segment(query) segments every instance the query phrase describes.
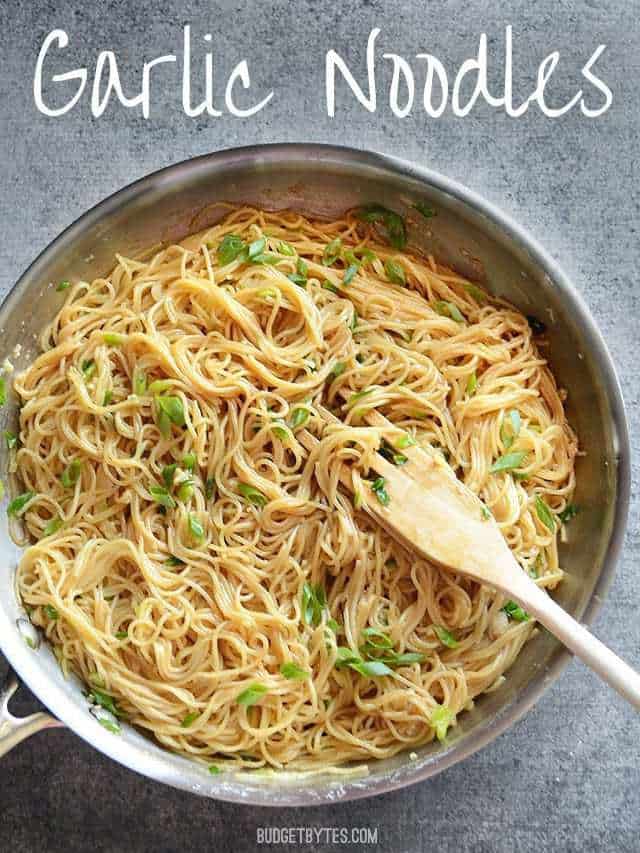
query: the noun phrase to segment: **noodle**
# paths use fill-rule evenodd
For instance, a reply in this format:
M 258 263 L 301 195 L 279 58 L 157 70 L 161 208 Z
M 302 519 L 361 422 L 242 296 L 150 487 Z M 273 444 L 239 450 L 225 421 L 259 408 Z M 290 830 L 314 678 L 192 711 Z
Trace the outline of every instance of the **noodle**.
M 503 596 L 407 553 L 365 515 L 339 483 L 342 465 L 351 467 L 355 490 L 367 490 L 368 463 L 385 438 L 392 445 L 400 435 L 439 450 L 493 514 L 519 563 L 545 587 L 560 581 L 556 533 L 574 487 L 575 438 L 565 419 L 561 393 L 533 341 L 527 318 L 432 260 L 390 248 L 376 223 L 364 223 L 352 213 L 332 223 L 241 207 L 207 230 L 138 260 L 121 257 L 109 278 L 73 284 L 63 307 L 42 336 L 43 353 L 14 382 L 22 404 L 16 461 L 19 480 L 30 493 L 20 513 L 30 539 L 18 568 L 17 587 L 34 623 L 43 628 L 65 670 L 74 670 L 89 686 L 91 702 L 150 732 L 160 744 L 181 754 L 225 765 L 313 770 L 358 759 L 383 758 L 443 736 L 477 695 L 497 685 L 534 629 L 534 621 L 506 606 Z M 396 429 L 368 426 L 367 411 L 383 413 Z M 492 473 L 491 466 L 507 455 L 519 464 Z M 301 440 L 305 430 L 320 441 L 310 451 Z M 339 426 L 322 417 L 323 406 L 339 416 Z

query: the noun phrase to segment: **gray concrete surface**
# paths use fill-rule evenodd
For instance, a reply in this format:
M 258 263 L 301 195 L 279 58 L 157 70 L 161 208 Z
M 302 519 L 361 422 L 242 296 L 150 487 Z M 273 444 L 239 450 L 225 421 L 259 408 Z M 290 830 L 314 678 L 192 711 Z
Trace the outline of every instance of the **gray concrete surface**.
M 640 666 L 638 482 L 640 416 L 637 360 L 640 249 L 637 244 L 640 39 L 636 3 L 619 0 L 606 4 L 574 0 L 503 3 L 355 0 L 351 2 L 167 3 L 156 1 L 61 2 L 1 3 L 0 146 L 2 237 L 0 241 L 0 289 L 4 295 L 21 271 L 54 236 L 91 205 L 137 177 L 190 156 L 240 144 L 289 140 L 338 142 L 388 152 L 429 165 L 467 184 L 517 217 L 565 265 L 590 306 L 613 352 L 626 397 L 634 452 L 632 505 L 624 559 L 596 626 L 599 636 Z M 204 801 L 150 782 L 113 764 L 65 730 L 40 735 L 3 759 L 0 768 L 0 851 L 253 850 L 258 826 L 370 826 L 379 828 L 378 849 L 390 851 L 637 851 L 640 847 L 638 717 L 581 665 L 573 662 L 564 676 L 525 719 L 481 753 L 424 784 L 374 800 L 310 810 L 269 811 Z M 614 105 L 604 117 L 590 121 L 575 111 L 552 121 L 533 110 L 517 120 L 482 105 L 465 118 L 427 119 L 420 110 L 401 122 L 383 102 L 374 117 L 341 95 L 336 119 L 326 118 L 323 95 L 324 51 L 332 47 L 361 65 L 370 27 L 381 26 L 380 47 L 409 56 L 431 50 L 453 68 L 474 51 L 480 31 L 487 32 L 496 51 L 506 23 L 513 23 L 518 86 L 531 80 L 541 59 L 555 47 L 562 53 L 556 91 L 558 99 L 573 93 L 580 68 L 600 41 L 609 47 L 597 66 L 614 92 Z M 195 34 L 213 33 L 221 89 L 230 67 L 246 56 L 258 92 L 277 89 L 273 103 L 253 119 L 185 117 L 181 110 L 175 72 L 158 74 L 150 120 L 112 106 L 101 119 L 91 119 L 85 101 L 61 119 L 44 118 L 35 108 L 30 90 L 37 52 L 47 31 L 64 26 L 72 40 L 59 71 L 94 62 L 98 49 L 114 48 L 123 62 L 124 85 L 133 84 L 142 61 L 179 49 L 183 24 L 191 22 Z M 29 708 L 34 701 L 24 696 L 17 707 Z M 317 851 L 337 848 L 313 843 Z

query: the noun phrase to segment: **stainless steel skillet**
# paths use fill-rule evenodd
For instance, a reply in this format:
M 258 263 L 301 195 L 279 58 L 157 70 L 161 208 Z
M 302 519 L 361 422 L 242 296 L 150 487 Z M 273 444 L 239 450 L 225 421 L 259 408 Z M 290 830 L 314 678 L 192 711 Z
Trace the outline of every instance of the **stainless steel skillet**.
M 569 575 L 556 594 L 563 607 L 589 625 L 611 581 L 626 522 L 629 488 L 629 443 L 621 393 L 609 355 L 587 308 L 558 266 L 522 228 L 470 191 L 429 170 L 376 154 L 330 146 L 284 144 L 223 151 L 170 167 L 132 184 L 90 210 L 47 247 L 17 283 L 0 308 L 2 351 L 20 370 L 37 352 L 37 335 L 62 302 L 51 283 L 64 278 L 92 278 L 112 268 L 115 250 L 130 255 L 154 243 L 175 240 L 216 220 L 222 213 L 217 201 L 247 202 L 270 208 L 292 208 L 316 215 L 332 215 L 358 204 L 377 201 L 406 214 L 419 199 L 434 208 L 438 215 L 427 221 L 411 214 L 410 240 L 548 325 L 549 358 L 560 383 L 569 390 L 568 412 L 586 455 L 579 460 L 577 501 L 584 509 L 570 527 L 570 540 L 562 549 L 562 562 Z M 427 778 L 484 746 L 520 718 L 559 675 L 570 656 L 544 630 L 526 646 L 500 689 L 480 699 L 473 710 L 463 716 L 446 746 L 429 745 L 413 756 L 406 754 L 362 768 L 354 775 L 226 774 L 211 778 L 202 767 L 165 751 L 130 727 L 120 737 L 106 732 L 90 714 L 79 683 L 65 680 L 45 643 L 34 649 L 25 642 L 24 615 L 14 593 L 14 571 L 20 553 L 9 537 L 5 512 L 0 515 L 0 648 L 14 670 L 53 713 L 19 723 L 0 702 L 0 754 L 23 737 L 60 721 L 107 755 L 144 775 L 186 790 L 221 799 L 265 805 L 312 805 L 377 794 Z M 15 427 L 16 400 L 0 409 L 0 429 Z M 0 470 L 6 470 L 5 448 L 0 451 Z M 4 690 L 5 699 L 16 684 L 11 678 Z

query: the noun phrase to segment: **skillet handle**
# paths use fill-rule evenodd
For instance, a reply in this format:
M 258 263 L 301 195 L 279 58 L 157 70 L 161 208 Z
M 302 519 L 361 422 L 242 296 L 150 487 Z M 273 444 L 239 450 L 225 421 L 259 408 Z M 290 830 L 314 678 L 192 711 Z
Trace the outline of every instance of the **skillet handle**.
M 64 726 L 65 725 L 48 713 L 39 712 L 23 718 L 18 718 L 12 715 L 8 708 L 9 701 L 20 685 L 14 671 L 9 669 L 6 679 L 0 687 L 0 758 L 26 738 L 44 729 Z

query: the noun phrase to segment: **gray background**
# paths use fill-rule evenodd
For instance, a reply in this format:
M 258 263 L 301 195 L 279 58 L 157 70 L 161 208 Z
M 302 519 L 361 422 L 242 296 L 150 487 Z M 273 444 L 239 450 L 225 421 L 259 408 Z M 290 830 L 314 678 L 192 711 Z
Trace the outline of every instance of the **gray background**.
M 594 3 L 575 0 L 501 3 L 469 2 L 358 2 L 166 3 L 146 0 L 135 2 L 0 4 L 3 42 L 0 79 L 2 132 L 0 139 L 2 238 L 0 242 L 0 287 L 3 296 L 36 253 L 87 208 L 130 181 L 167 164 L 216 149 L 259 142 L 301 140 L 336 142 L 393 153 L 442 171 L 491 199 L 525 225 L 562 263 L 588 302 L 612 350 L 626 396 L 634 454 L 632 504 L 624 558 L 596 627 L 598 635 L 639 666 L 640 625 L 636 576 L 640 546 L 638 520 L 639 390 L 636 352 L 638 336 L 638 167 L 640 43 L 637 2 Z M 40 734 L 3 759 L 0 768 L 0 850 L 253 850 L 258 826 L 378 826 L 381 849 L 397 851 L 638 850 L 640 827 L 637 717 L 579 663 L 572 663 L 564 676 L 525 719 L 481 753 L 424 784 L 372 800 L 309 810 L 269 811 L 201 800 L 150 782 L 111 763 L 67 731 Z M 395 51 L 410 59 L 416 52 L 433 51 L 452 70 L 474 52 L 480 32 L 486 31 L 499 69 L 504 25 L 514 24 L 516 88 L 527 94 L 540 60 L 555 48 L 562 52 L 553 92 L 559 103 L 567 102 L 579 84 L 580 69 L 600 42 L 608 46 L 597 67 L 614 92 L 614 105 L 605 116 L 590 121 L 575 111 L 552 121 L 533 109 L 515 121 L 481 104 L 466 118 L 428 119 L 420 109 L 404 120 L 395 119 L 382 96 L 375 117 L 363 110 L 341 88 L 336 119 L 327 119 L 324 102 L 324 51 L 333 46 L 362 73 L 366 37 L 373 26 L 382 27 L 378 50 Z M 162 53 L 181 51 L 182 25 L 192 23 L 194 38 L 213 32 L 219 93 L 232 66 L 246 56 L 257 96 L 275 88 L 275 100 L 255 118 L 188 118 L 181 112 L 177 71 L 166 65 L 152 84 L 153 108 L 149 121 L 115 104 L 98 121 L 90 116 L 86 96 L 70 114 L 54 120 L 36 112 L 31 92 L 34 62 L 45 34 L 55 26 L 67 29 L 71 42 L 57 71 L 94 63 L 99 49 L 114 49 L 122 61 L 124 86 L 134 86 L 142 63 Z M 24 695 L 15 705 L 26 710 L 34 701 Z

